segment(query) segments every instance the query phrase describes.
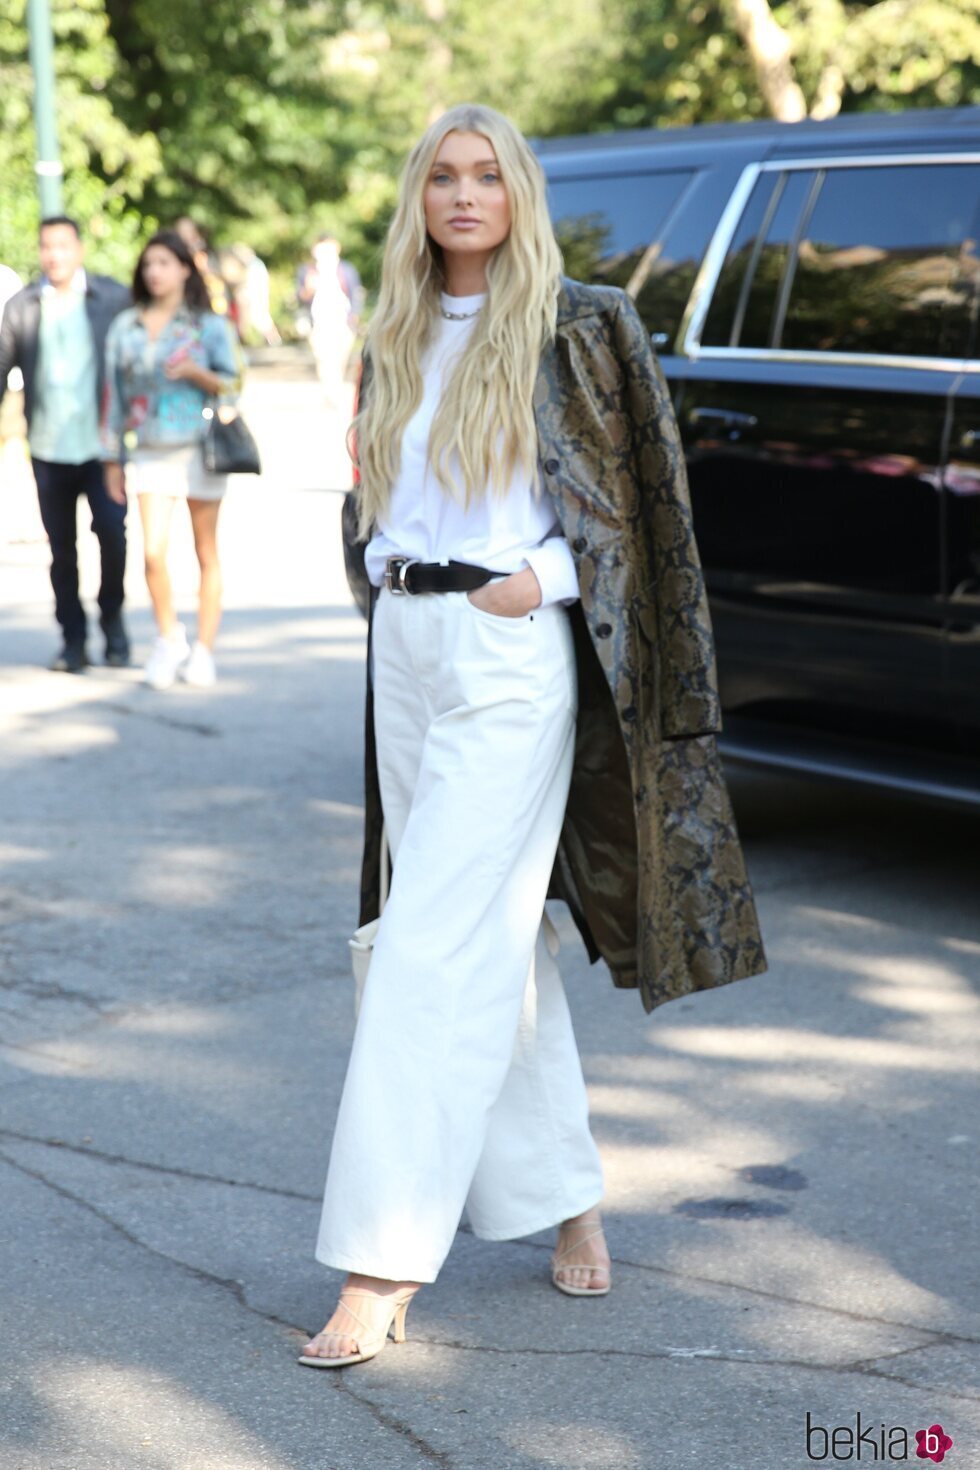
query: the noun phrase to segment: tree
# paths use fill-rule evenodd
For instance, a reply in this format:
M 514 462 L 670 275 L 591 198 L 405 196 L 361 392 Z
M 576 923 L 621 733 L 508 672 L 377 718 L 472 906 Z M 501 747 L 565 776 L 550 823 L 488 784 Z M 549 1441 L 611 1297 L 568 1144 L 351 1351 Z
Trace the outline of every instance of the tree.
M 108 31 L 102 0 L 52 0 L 52 22 L 54 31 L 60 142 L 65 171 L 65 210 L 78 219 L 90 243 L 93 266 L 128 277 L 144 222 L 139 207 L 148 183 L 162 166 L 158 140 L 142 130 L 132 130 L 115 114 L 106 91 L 119 63 Z M 34 173 L 35 145 L 31 103 L 33 84 L 27 53 L 26 0 L 10 0 L 0 16 L 0 135 L 3 139 L 0 178 L 0 259 L 26 277 L 36 269 L 36 235 L 40 216 Z
M 370 285 L 374 280 L 406 146 L 438 112 L 463 99 L 490 102 L 532 136 L 754 117 L 830 116 L 838 111 L 960 104 L 980 99 L 980 17 L 975 0 L 525 0 L 519 7 L 503 0 L 108 0 L 53 0 L 66 201 L 96 243 L 95 263 L 127 273 L 140 238 L 157 224 L 190 213 L 220 245 L 242 240 L 257 250 L 285 283 L 319 231 L 336 231 Z M 0 256 L 23 272 L 33 264 L 36 215 L 24 0 L 8 0 L 0 19 L 0 117 L 4 137 L 0 174 Z
M 768 115 L 783 118 L 834 116 L 836 112 L 964 105 L 980 100 L 980 15 L 975 0 L 786 0 L 771 5 L 768 0 L 606 0 L 606 29 L 621 39 L 617 55 L 611 61 L 607 94 L 594 115 L 582 117 L 580 128 L 646 126 L 726 120 Z
M 980 100 L 980 13 L 974 0 L 877 0 L 846 4 L 841 0 L 800 0 L 799 4 L 781 14 L 797 60 L 796 71 L 810 100 L 810 116 L 830 117 L 840 110 L 895 110 L 908 107 L 962 106 Z
M 528 0 L 518 8 L 487 0 L 384 0 L 383 4 L 349 10 L 349 28 L 336 39 L 331 55 L 334 82 L 361 129 L 361 138 L 348 175 L 350 189 L 346 200 L 338 203 L 335 218 L 342 237 L 364 242 L 360 265 L 369 283 L 376 279 L 383 236 L 396 194 L 398 174 L 408 145 L 430 121 L 454 104 L 472 100 L 498 107 L 531 136 L 576 130 L 593 114 L 610 87 L 609 70 L 616 52 L 615 40 L 606 33 L 602 0 Z
M 806 116 L 806 101 L 794 74 L 791 58 L 792 43 L 788 34 L 776 21 L 766 0 L 731 0 L 735 28 L 749 54 L 759 90 L 772 116 L 781 121 L 797 121 Z
M 130 129 L 149 132 L 156 140 L 166 167 L 148 184 L 146 199 L 152 212 L 164 221 L 186 213 L 224 240 L 240 238 L 266 257 L 291 256 L 310 233 L 310 209 L 345 196 L 349 168 L 358 148 L 350 117 L 333 88 L 327 64 L 328 45 L 338 28 L 337 7 L 323 0 L 180 0 L 105 0 L 111 34 L 123 61 L 108 88 L 114 110 Z

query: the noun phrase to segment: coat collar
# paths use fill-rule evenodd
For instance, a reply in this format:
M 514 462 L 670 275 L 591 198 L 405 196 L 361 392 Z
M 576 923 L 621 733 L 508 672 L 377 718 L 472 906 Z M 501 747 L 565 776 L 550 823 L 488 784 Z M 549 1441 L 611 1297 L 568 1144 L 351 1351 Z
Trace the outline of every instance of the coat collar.
M 567 276 L 562 276 L 558 300 L 557 323 L 559 327 L 570 321 L 595 314 L 599 305 L 596 289 Z
M 540 355 L 533 400 L 538 416 L 539 435 L 542 431 L 542 413 L 547 405 L 560 416 L 560 394 L 558 364 L 561 352 L 558 344 L 564 340 L 567 328 L 574 322 L 595 315 L 600 308 L 602 294 L 599 288 L 592 287 L 563 275 L 558 298 L 556 328 L 554 334 L 543 344 Z
M 69 287 L 69 292 L 77 297 L 84 298 L 88 291 L 88 279 L 84 267 L 80 266 L 75 272 Z M 40 294 L 42 299 L 57 294 L 58 290 L 45 275 L 42 275 L 40 283 Z
M 111 284 L 116 284 L 110 278 L 90 273 L 81 268 L 79 273 L 84 279 L 84 294 L 86 298 L 101 297 L 106 293 L 106 288 Z M 45 278 L 41 276 L 31 281 L 24 289 L 32 300 L 40 302 L 45 286 Z

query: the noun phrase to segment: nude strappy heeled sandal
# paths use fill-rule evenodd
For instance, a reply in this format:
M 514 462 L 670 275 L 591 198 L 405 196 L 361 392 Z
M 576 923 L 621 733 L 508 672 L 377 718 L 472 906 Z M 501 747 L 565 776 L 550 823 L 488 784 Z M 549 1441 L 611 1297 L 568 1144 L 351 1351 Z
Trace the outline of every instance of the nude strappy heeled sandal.
M 590 1233 L 561 1252 L 555 1252 L 551 1258 L 551 1277 L 553 1285 L 565 1294 L 578 1297 L 594 1297 L 608 1294 L 611 1287 L 611 1267 L 599 1264 L 591 1265 L 579 1262 L 572 1266 L 561 1266 L 562 1260 L 589 1240 L 604 1234 L 601 1222 L 601 1218 L 598 1214 L 562 1227 L 566 1230 L 575 1230 L 588 1229 Z M 607 1279 L 605 1286 L 595 1287 L 579 1287 L 568 1284 L 560 1279 L 560 1273 L 578 1269 L 604 1274 Z
M 416 1291 L 400 1296 L 396 1294 L 386 1298 L 364 1290 L 349 1289 L 341 1292 L 339 1303 L 358 1326 L 363 1329 L 364 1336 L 357 1336 L 357 1353 L 332 1357 L 303 1353 L 298 1359 L 299 1364 L 319 1368 L 335 1368 L 365 1361 L 377 1355 L 384 1348 L 393 1323 L 394 1329 L 394 1340 L 397 1344 L 406 1340 L 405 1316 Z M 368 1298 L 375 1302 L 386 1304 L 389 1310 L 380 1332 L 368 1324 L 349 1307 L 348 1300 L 355 1297 Z M 324 1328 L 311 1342 L 325 1336 L 354 1337 L 355 1333 L 335 1331 L 328 1334 Z

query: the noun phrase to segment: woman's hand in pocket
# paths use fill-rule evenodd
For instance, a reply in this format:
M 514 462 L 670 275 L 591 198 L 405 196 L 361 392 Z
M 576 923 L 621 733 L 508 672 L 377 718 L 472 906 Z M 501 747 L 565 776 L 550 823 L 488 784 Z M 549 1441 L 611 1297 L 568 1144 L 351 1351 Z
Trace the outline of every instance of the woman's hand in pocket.
M 517 618 L 525 616 L 541 605 L 541 589 L 534 571 L 528 567 L 504 578 L 497 578 L 467 594 L 472 604 L 480 610 L 495 616 Z

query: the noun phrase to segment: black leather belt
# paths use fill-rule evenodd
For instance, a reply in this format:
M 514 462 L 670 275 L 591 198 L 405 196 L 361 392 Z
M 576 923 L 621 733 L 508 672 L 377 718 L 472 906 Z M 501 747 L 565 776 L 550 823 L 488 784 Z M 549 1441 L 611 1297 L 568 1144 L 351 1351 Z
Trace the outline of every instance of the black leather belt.
M 409 558 L 396 556 L 387 558 L 383 584 L 394 595 L 413 595 L 433 593 L 467 592 L 483 586 L 495 577 L 501 577 L 507 574 L 468 564 L 452 561 L 445 563 L 424 563 Z

